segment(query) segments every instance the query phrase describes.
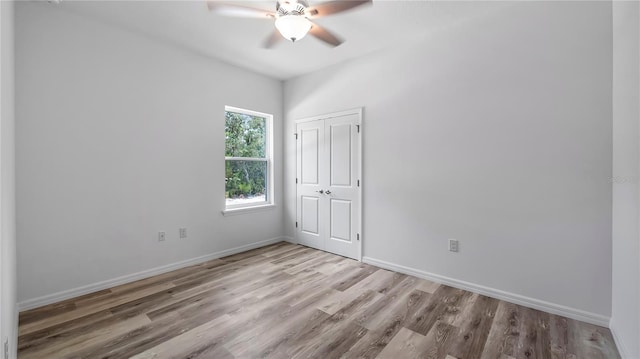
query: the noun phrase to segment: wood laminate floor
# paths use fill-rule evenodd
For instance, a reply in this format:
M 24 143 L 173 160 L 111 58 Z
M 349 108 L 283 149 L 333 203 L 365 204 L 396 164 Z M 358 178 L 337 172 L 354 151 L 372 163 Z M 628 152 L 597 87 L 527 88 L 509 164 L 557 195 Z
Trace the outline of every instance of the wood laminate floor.
M 480 358 L 502 359 L 517 358 L 589 359 L 594 358 L 619 358 L 609 329 L 580 322 L 379 268 L 320 251 L 285 242 L 212 261 L 21 313 L 19 332 L 19 359 L 86 358 L 192 358 L 222 359 L 233 358 L 439 358 L 445 359 Z

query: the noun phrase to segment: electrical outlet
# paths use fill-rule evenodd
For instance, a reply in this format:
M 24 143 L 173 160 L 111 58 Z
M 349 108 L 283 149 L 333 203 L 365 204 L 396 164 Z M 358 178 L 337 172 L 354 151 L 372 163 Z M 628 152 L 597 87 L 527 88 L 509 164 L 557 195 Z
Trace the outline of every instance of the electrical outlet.
M 458 240 L 454 239 L 450 239 L 448 240 L 449 246 L 449 251 L 454 252 L 458 252 L 459 247 Z
M 158 241 L 164 241 L 166 240 L 166 236 L 165 232 L 159 232 L 158 235 Z
M 183 239 L 186 238 L 187 238 L 187 228 L 180 228 L 179 231 L 179 238 Z

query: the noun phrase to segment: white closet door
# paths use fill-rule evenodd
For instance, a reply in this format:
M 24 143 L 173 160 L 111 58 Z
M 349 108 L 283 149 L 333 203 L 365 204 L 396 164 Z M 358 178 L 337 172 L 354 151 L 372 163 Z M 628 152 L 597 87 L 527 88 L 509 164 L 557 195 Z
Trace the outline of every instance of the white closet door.
M 360 254 L 359 232 L 360 224 L 360 139 L 359 132 L 360 113 L 354 113 L 298 123 L 296 131 L 297 135 L 297 237 L 298 243 L 359 260 Z
M 326 183 L 324 197 L 328 207 L 327 220 L 327 236 L 325 242 L 325 247 L 327 251 L 352 258 L 358 258 L 359 250 L 358 236 L 360 200 L 360 192 L 358 187 L 359 167 L 359 145 L 358 124 L 359 116 L 355 114 L 325 120 L 325 139 L 324 144 L 326 157 L 325 159 L 327 171 L 324 175 Z
M 326 224 L 326 219 L 324 215 L 326 205 L 320 192 L 324 193 L 322 179 L 322 173 L 326 171 L 324 158 L 324 123 L 320 121 L 298 123 L 297 130 L 297 205 L 298 243 L 324 250 L 324 228 Z

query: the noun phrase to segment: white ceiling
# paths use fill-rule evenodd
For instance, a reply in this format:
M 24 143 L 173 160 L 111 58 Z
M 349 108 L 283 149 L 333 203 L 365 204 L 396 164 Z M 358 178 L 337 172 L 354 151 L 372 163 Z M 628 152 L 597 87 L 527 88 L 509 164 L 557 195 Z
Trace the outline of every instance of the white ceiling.
M 345 13 L 337 14 L 315 20 L 319 24 L 346 40 L 341 46 L 333 48 L 310 36 L 295 43 L 282 41 L 272 49 L 264 49 L 261 44 L 274 28 L 273 20 L 260 19 L 228 18 L 209 12 L 205 1 L 64 1 L 57 5 L 61 9 L 91 17 L 177 45 L 202 54 L 279 79 L 287 79 L 403 43 L 415 41 L 453 24 L 485 14 L 506 4 L 494 1 L 408 1 L 374 0 L 373 5 L 360 7 Z M 236 1 L 224 2 L 275 10 L 275 1 Z M 323 2 L 310 0 L 311 5 Z

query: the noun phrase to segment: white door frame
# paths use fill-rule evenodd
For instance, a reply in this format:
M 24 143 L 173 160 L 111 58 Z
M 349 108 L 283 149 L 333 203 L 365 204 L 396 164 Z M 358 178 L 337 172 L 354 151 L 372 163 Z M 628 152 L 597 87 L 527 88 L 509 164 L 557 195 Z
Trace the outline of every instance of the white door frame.
M 358 247 L 358 260 L 362 263 L 363 253 L 363 228 L 362 224 L 363 220 L 363 204 L 364 200 L 362 195 L 363 181 L 362 177 L 363 171 L 363 107 L 352 109 L 315 116 L 296 120 L 293 125 L 294 126 L 293 133 L 297 135 L 296 130 L 298 124 L 301 123 L 319 120 L 324 120 L 349 115 L 357 115 L 359 124 L 358 130 L 360 134 L 359 142 L 357 150 L 358 156 L 358 164 L 359 172 L 357 177 L 359 178 L 358 195 L 360 200 L 358 209 L 359 213 L 358 219 L 358 223 L 355 224 L 359 235 L 357 247 Z M 296 185 L 296 194 L 295 198 L 296 206 L 296 217 L 298 212 L 298 194 L 297 183 Z M 295 236 L 294 236 L 296 243 L 300 243 L 298 236 L 298 231 L 296 227 Z M 296 173 L 297 169 L 297 157 L 296 159 Z

